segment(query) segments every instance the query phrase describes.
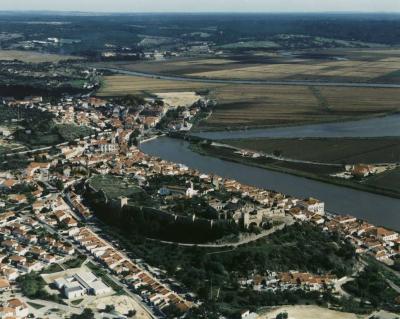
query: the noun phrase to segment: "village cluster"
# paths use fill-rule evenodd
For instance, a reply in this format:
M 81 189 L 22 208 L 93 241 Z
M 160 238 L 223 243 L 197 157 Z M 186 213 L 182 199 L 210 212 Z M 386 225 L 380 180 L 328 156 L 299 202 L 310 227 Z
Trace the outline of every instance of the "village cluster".
M 4 60 L 0 62 L 0 82 L 7 80 L 8 84 L 14 81 L 18 83 L 31 82 L 37 83 L 39 85 L 46 86 L 50 88 L 69 87 L 67 86 L 83 89 L 91 90 L 97 87 L 100 82 L 99 72 L 94 68 L 88 68 L 75 65 L 68 63 L 53 63 L 49 62 L 36 65 L 15 60 L 9 61 Z
M 153 196 L 192 199 L 203 197 L 216 214 L 214 218 L 219 220 L 232 219 L 243 228 L 262 227 L 276 218 L 288 218 L 303 223 L 313 223 L 326 232 L 340 232 L 355 245 L 357 253 L 373 255 L 377 260 L 390 264 L 400 252 L 400 239 L 398 233 L 368 223 L 350 216 L 334 215 L 325 212 L 324 202 L 311 198 L 300 199 L 242 184 L 236 181 L 202 173 L 182 165 L 173 163 L 144 154 L 132 142 L 132 134 L 136 132 L 136 137 L 149 136 L 153 127 L 160 122 L 169 107 L 155 101 L 133 108 L 113 105 L 104 100 L 93 98 L 65 98 L 58 106 L 43 102 L 39 97 L 21 101 L 8 101 L 8 107 L 20 106 L 37 108 L 54 114 L 57 122 L 91 126 L 96 133 L 56 147 L 31 151 L 32 157 L 29 164 L 24 169 L 4 171 L 0 173 L 1 205 L 4 213 L 0 214 L 1 249 L 0 254 L 0 289 L 4 291 L 15 289 L 17 277 L 32 272 L 40 272 L 55 264 L 62 264 L 74 258 L 77 253 L 85 254 L 90 262 L 108 271 L 109 275 L 119 286 L 132 289 L 141 296 L 141 300 L 146 307 L 153 307 L 160 311 L 172 303 L 184 312 L 195 305 L 147 269 L 146 265 L 137 263 L 101 235 L 96 228 L 86 222 L 92 219 L 92 213 L 74 187 L 92 175 L 132 176 L 139 185 L 144 185 L 155 176 L 184 177 L 187 183 L 180 186 L 164 184 L 159 187 Z M 337 280 L 333 276 L 294 272 L 274 273 L 266 271 L 268 275 L 239 280 L 242 285 L 251 285 L 258 290 L 295 289 L 316 290 L 328 289 Z M 88 294 L 97 295 L 113 294 L 113 289 L 89 270 L 78 270 L 71 274 L 59 276 L 52 282 L 66 299 L 81 298 Z M 22 295 L 19 299 L 1 300 L 0 317 L 26 318 L 29 311 Z M 220 189 L 230 195 L 226 198 L 215 196 Z M 126 204 L 126 199 L 120 197 L 121 205 Z M 188 108 L 188 118 L 193 108 Z
M 238 281 L 244 287 L 251 287 L 255 290 L 260 291 L 268 291 L 275 292 L 281 290 L 293 290 L 316 291 L 332 290 L 337 279 L 336 276 L 328 274 L 326 275 L 316 275 L 308 273 L 304 273 L 296 271 L 284 272 L 279 273 L 275 272 L 267 271 L 266 275 L 255 275 L 250 279 L 243 278 Z
M 400 237 L 397 232 L 381 227 L 377 227 L 367 222 L 352 216 L 327 214 L 323 215 L 313 213 L 309 211 L 302 211 L 297 208 L 293 208 L 289 212 L 296 220 L 307 221 L 314 223 L 320 227 L 325 231 L 332 232 L 338 232 L 347 238 L 356 248 L 356 253 L 366 253 L 372 256 L 378 260 L 390 265 L 393 264 L 393 258 L 400 254 Z

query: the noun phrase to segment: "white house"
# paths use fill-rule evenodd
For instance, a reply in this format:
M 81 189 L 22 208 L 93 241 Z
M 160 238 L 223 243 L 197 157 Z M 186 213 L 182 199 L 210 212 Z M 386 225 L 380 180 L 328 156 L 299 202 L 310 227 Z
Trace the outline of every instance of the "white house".
M 397 239 L 398 237 L 398 233 L 386 229 L 381 227 L 377 227 L 375 231 L 376 235 L 377 238 L 382 240 L 385 241 L 393 241 Z
M 298 205 L 303 208 L 311 212 L 316 214 L 323 215 L 325 214 L 324 208 L 325 206 L 324 202 L 322 202 L 316 199 L 313 198 L 309 198 L 303 201 L 299 201 Z

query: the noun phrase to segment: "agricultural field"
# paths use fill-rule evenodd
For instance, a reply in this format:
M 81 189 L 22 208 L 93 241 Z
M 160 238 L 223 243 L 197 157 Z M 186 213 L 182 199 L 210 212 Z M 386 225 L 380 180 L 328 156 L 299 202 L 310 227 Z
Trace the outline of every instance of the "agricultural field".
M 103 79 L 103 85 L 97 94 L 100 96 L 123 96 L 129 94 L 150 94 L 174 92 L 184 92 L 208 89 L 210 87 L 217 87 L 222 85 L 209 84 L 197 82 L 175 81 L 157 79 L 131 76 L 127 75 L 115 75 L 113 76 L 105 76 Z
M 166 105 L 173 106 L 184 106 L 189 107 L 199 100 L 200 96 L 198 95 L 194 92 L 170 92 L 166 93 L 155 93 L 155 95 L 163 100 Z
M 279 46 L 278 44 L 272 41 L 243 41 L 239 42 L 231 43 L 219 46 L 220 49 L 233 50 L 241 50 L 245 49 L 249 50 L 260 49 L 265 49 L 278 48 Z
M 396 170 L 385 172 L 385 173 L 374 176 L 371 177 L 366 180 L 365 184 L 369 186 L 384 189 L 397 189 L 400 193 L 400 168 L 394 169 Z
M 342 82 L 367 82 L 400 83 L 400 71 L 400 49 L 381 49 L 340 49 L 318 50 L 311 51 L 307 50 L 288 52 L 259 52 L 255 51 L 244 53 L 227 53 L 217 57 L 173 58 L 161 61 L 117 62 L 98 64 L 99 67 L 117 68 L 132 71 L 168 75 L 177 75 L 198 78 L 248 80 L 302 80 Z M 270 43 L 260 43 L 264 45 L 270 45 Z
M 31 51 L 7 50 L 0 50 L 0 61 L 3 60 L 7 61 L 18 60 L 27 63 L 33 63 L 54 62 L 58 62 L 66 60 L 72 60 L 70 59 L 76 60 L 81 58 L 74 56 L 51 54 L 42 53 Z
M 249 128 L 288 125 L 357 119 L 369 116 L 377 116 L 399 111 L 400 107 L 396 101 L 400 98 L 400 91 L 396 89 L 352 88 L 338 87 L 276 86 L 248 85 L 244 88 L 233 85 L 221 87 L 212 91 L 211 96 L 219 103 L 206 122 L 200 123 L 200 130 L 212 130 Z
M 263 64 L 246 67 L 241 66 L 234 68 L 222 70 L 201 72 L 188 74 L 189 76 L 219 79 L 235 79 L 258 80 L 329 80 L 336 81 L 373 82 L 374 79 L 388 75 L 399 70 L 400 57 L 393 57 L 393 58 L 374 61 L 362 61 L 358 60 L 352 61 L 337 61 L 307 62 L 294 60 L 290 63 Z
M 206 130 L 212 130 L 249 128 L 312 123 L 357 119 L 369 116 L 378 116 L 400 111 L 400 106 L 397 102 L 400 98 L 400 90 L 396 89 L 382 88 L 317 87 L 297 86 L 288 86 L 205 83 L 189 81 L 177 81 L 124 75 L 104 76 L 102 86 L 98 93 L 99 96 L 122 96 L 128 94 L 143 94 L 154 95 L 158 93 L 179 92 L 194 92 L 204 90 L 209 90 L 209 97 L 216 100 L 218 104 L 213 113 L 206 121 L 199 124 L 199 129 Z
M 393 163 L 400 162 L 400 138 L 330 138 L 324 139 L 320 138 L 298 139 L 279 139 L 258 138 L 254 139 L 240 139 L 224 140 L 221 142 L 243 149 L 248 149 L 271 154 L 278 150 L 283 157 L 308 161 L 341 164 L 353 164 L 362 163 L 366 164 L 383 163 Z
M 233 67 L 238 67 L 238 61 L 227 58 L 220 58 L 211 57 L 207 58 L 176 58 L 163 61 L 149 61 L 127 62 L 108 62 L 95 64 L 96 67 L 114 68 L 132 71 L 136 71 L 148 73 L 184 75 L 196 72 L 204 72 L 225 69 L 229 69 Z

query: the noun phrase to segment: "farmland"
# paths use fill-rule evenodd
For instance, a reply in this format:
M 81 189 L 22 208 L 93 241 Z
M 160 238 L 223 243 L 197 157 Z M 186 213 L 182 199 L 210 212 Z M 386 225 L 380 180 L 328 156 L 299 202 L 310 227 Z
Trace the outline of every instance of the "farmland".
M 342 82 L 399 83 L 400 79 L 399 75 L 400 49 L 385 49 L 337 49 L 306 51 L 278 52 L 226 53 L 217 57 L 172 58 L 164 61 L 118 62 L 100 64 L 99 66 L 117 68 L 132 71 L 168 75 L 175 75 L 199 78 L 237 80 L 286 80 L 291 81 L 300 80 Z
M 259 138 L 255 139 L 250 139 L 225 140 L 222 142 L 242 149 L 249 149 L 271 154 L 278 149 L 283 157 L 309 161 L 341 164 L 345 163 L 350 164 L 363 163 L 367 164 L 380 163 L 389 163 L 400 162 L 400 138 L 330 138 L 324 139 L 320 138 L 298 139 L 277 139 Z
M 198 58 L 194 59 L 184 58 L 176 58 L 165 61 L 150 61 L 128 62 L 123 62 L 101 63 L 95 65 L 99 67 L 116 68 L 131 71 L 136 71 L 148 73 L 183 75 L 198 72 L 204 72 L 225 69 L 229 69 L 233 66 L 237 67 L 237 61 L 226 58 L 211 58 L 204 58 L 206 59 Z
M 218 104 L 213 113 L 206 122 L 201 123 L 200 128 L 206 130 L 229 128 L 230 129 L 262 127 L 347 120 L 361 118 L 367 116 L 377 116 L 399 111 L 400 107 L 396 102 L 400 96 L 400 91 L 395 89 L 346 88 L 342 87 L 327 88 L 321 87 L 289 86 L 270 86 L 250 85 L 243 89 L 233 85 L 218 88 L 211 93 L 212 97 L 216 99 Z
M 338 81 L 355 81 L 353 82 L 373 81 L 378 78 L 399 70 L 400 57 L 394 57 L 393 58 L 374 61 L 363 61 L 359 60 L 351 61 L 334 61 L 312 62 L 306 63 L 294 60 L 289 63 L 263 64 L 251 66 L 241 66 L 234 68 L 222 70 L 202 72 L 189 74 L 189 76 L 222 79 L 250 79 L 265 80 L 269 79 L 280 80 L 313 80 L 320 79 Z
M 27 63 L 33 63 L 54 62 L 58 62 L 66 60 L 75 59 L 73 60 L 79 59 L 78 57 L 62 55 L 41 53 L 30 51 L 6 50 L 0 50 L 0 60 L 8 61 L 17 60 Z
M 371 177 L 366 180 L 365 184 L 371 187 L 373 187 L 385 189 L 396 188 L 399 190 L 400 186 L 399 187 L 400 173 L 400 168 L 397 168 L 397 169 L 378 175 Z
M 209 88 L 210 86 L 214 88 L 222 85 L 217 85 L 195 82 L 173 81 L 139 77 L 124 75 L 116 75 L 114 76 L 105 76 L 103 79 L 103 85 L 98 93 L 101 96 L 122 96 L 128 94 L 141 94 L 145 93 L 152 94 L 164 92 L 183 92 L 200 90 Z
M 206 122 L 200 123 L 200 129 L 204 130 L 225 129 L 237 129 L 247 127 L 261 127 L 335 121 L 357 119 L 369 116 L 378 116 L 400 111 L 400 106 L 397 102 L 400 97 L 400 90 L 387 88 L 364 88 L 297 86 L 227 84 L 205 83 L 190 81 L 177 81 L 124 75 L 104 76 L 102 89 L 97 94 L 101 96 L 120 96 L 128 94 L 153 94 L 165 92 L 181 92 L 196 91 L 208 89 L 210 98 L 215 99 L 218 104 L 213 113 Z

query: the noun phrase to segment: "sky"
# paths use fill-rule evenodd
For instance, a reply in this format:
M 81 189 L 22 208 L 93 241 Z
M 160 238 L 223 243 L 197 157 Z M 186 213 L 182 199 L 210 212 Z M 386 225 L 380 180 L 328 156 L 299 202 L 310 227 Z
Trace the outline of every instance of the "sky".
M 0 10 L 37 10 L 74 11 L 103 12 L 400 12 L 400 0 L 110 0 L 0 0 Z

